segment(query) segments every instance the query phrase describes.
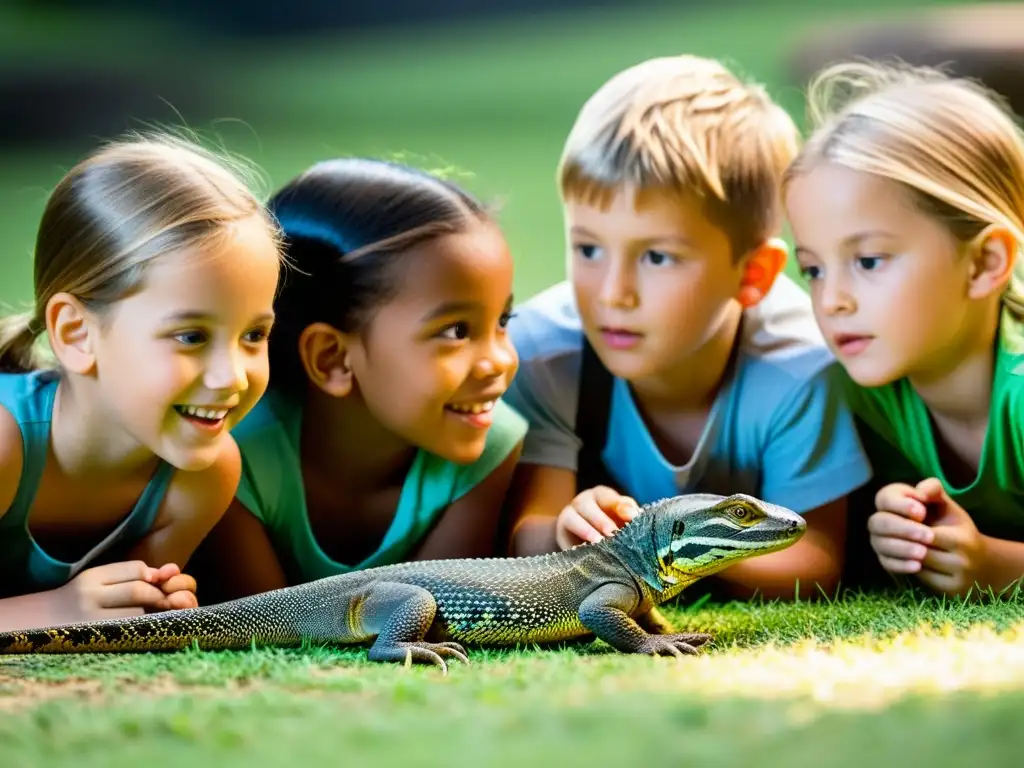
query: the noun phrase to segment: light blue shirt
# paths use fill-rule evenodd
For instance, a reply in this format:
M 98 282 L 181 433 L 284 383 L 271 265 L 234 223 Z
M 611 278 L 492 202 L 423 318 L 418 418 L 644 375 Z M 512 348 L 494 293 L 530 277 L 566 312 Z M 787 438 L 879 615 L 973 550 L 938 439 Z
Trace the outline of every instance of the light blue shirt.
M 664 458 L 646 426 L 627 382 L 617 377 L 613 382 L 607 440 L 601 457 L 619 489 L 642 504 L 679 493 L 747 493 L 803 514 L 849 493 L 870 480 L 871 469 L 837 379 L 842 370 L 825 345 L 813 317 L 809 296 L 783 274 L 762 302 L 746 312 L 739 336 L 735 366 L 719 391 L 696 448 L 687 464 L 678 467 Z M 537 295 L 516 309 L 508 328 L 520 357 L 520 369 L 504 399 L 530 422 L 520 462 L 575 470 L 581 442 L 575 431 L 583 334 L 570 285 L 565 281 Z

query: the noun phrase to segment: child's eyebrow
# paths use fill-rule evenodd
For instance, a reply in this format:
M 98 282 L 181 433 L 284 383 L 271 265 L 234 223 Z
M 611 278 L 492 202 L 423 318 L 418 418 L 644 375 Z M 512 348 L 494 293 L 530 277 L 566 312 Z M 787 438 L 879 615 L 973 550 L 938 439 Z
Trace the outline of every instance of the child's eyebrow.
M 194 310 L 185 310 L 172 313 L 164 317 L 162 321 L 165 324 L 173 324 L 187 322 L 208 322 L 216 320 L 216 316 L 204 311 Z M 253 319 L 255 323 L 268 323 L 274 320 L 274 313 L 263 313 Z
M 426 313 L 422 319 L 423 322 L 428 322 L 444 316 L 461 313 L 477 311 L 483 306 L 478 302 L 466 301 L 451 301 L 443 303 Z
M 844 246 L 853 245 L 867 239 L 875 237 L 882 238 L 895 238 L 896 234 L 883 230 L 866 230 L 849 235 L 842 240 Z

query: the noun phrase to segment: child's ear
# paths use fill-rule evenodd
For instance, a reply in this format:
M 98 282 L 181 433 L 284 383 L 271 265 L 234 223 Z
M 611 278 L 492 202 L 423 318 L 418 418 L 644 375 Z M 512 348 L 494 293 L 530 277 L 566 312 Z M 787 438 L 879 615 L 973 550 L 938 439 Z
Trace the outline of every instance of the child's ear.
M 70 294 L 61 292 L 56 294 L 47 302 L 44 317 L 47 329 L 48 339 L 55 356 L 64 370 L 81 375 L 88 375 L 95 372 L 96 362 L 94 345 L 95 335 L 99 330 L 95 319 L 78 299 Z
M 299 355 L 308 378 L 318 387 L 326 393 L 336 397 L 344 397 L 351 393 L 354 383 L 347 336 L 329 324 L 317 322 L 307 326 L 300 335 L 298 343 Z
M 744 260 L 740 288 L 736 298 L 745 309 L 755 306 L 767 295 L 779 274 L 783 270 L 788 254 L 788 250 L 785 242 L 777 237 L 764 242 L 747 254 Z
M 981 232 L 972 243 L 969 256 L 971 260 L 968 291 L 968 296 L 973 299 L 981 299 L 1003 290 L 1011 279 L 1019 246 L 1016 237 L 1007 228 L 997 225 L 991 225 Z

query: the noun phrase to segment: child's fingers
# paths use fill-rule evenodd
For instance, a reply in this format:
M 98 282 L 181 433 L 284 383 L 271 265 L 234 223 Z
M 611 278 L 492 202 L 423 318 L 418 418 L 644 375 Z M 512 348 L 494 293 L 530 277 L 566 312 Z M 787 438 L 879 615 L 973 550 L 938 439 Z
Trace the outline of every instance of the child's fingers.
M 899 514 L 909 519 L 920 522 L 924 521 L 927 515 L 927 507 L 923 501 L 912 496 L 890 493 L 876 498 L 876 508 L 881 511 L 885 511 Z
M 635 512 L 636 503 L 630 498 L 622 495 L 613 489 L 606 486 L 595 486 L 591 491 L 591 495 L 598 508 L 602 510 L 606 515 L 610 514 L 614 515 L 624 523 L 632 519 Z M 578 497 L 577 501 L 583 501 L 584 497 Z
M 934 477 L 923 480 L 916 485 L 916 490 L 922 501 L 926 503 L 938 502 L 943 500 L 946 494 L 945 489 L 939 479 Z
M 128 608 L 132 607 L 147 608 L 154 606 L 165 597 L 163 592 L 158 588 L 142 581 L 137 580 L 108 585 L 101 588 L 97 601 L 98 606 L 102 608 Z
M 885 557 L 896 560 L 914 560 L 919 562 L 923 561 L 928 554 L 928 548 L 919 543 L 900 538 L 880 536 L 871 536 L 870 542 L 873 549 L 879 557 Z
M 887 572 L 895 574 L 913 574 L 921 571 L 921 562 L 916 560 L 906 560 L 886 557 L 879 555 L 879 561 L 881 565 Z
M 152 568 L 141 560 L 117 562 L 101 565 L 89 570 L 95 573 L 101 585 L 111 585 L 138 581 L 147 582 L 155 580 L 159 573 L 158 569 Z
M 963 562 L 959 554 L 935 549 L 930 549 L 922 562 L 923 568 L 935 574 L 952 577 L 958 575 L 963 569 Z
M 572 506 L 583 519 L 598 532 L 604 536 L 611 536 L 617 531 L 618 526 L 599 505 L 594 495 L 580 495 L 574 502 Z
M 180 567 L 176 564 L 172 563 L 167 563 L 156 569 L 157 573 L 154 579 L 154 582 L 164 582 L 176 576 L 181 573 Z
M 871 536 L 889 537 L 918 542 L 925 545 L 930 545 L 934 540 L 934 533 L 933 529 L 922 523 L 911 520 L 894 513 L 886 511 L 880 511 L 871 515 L 868 520 L 868 529 Z
M 170 595 L 173 593 L 181 591 L 189 591 L 194 593 L 198 587 L 195 580 L 191 575 L 180 573 L 157 585 L 165 595 Z
M 624 523 L 632 520 L 639 511 L 639 504 L 633 498 L 626 496 L 622 496 L 614 508 L 615 513 Z
M 153 606 L 152 610 L 157 611 L 180 610 L 198 607 L 198 599 L 193 591 L 183 590 L 165 595 L 163 599 Z
M 558 526 L 564 532 L 573 536 L 582 541 L 596 543 L 602 539 L 602 534 L 583 518 L 575 508 L 570 507 L 565 510 L 560 517 Z M 567 538 L 559 536 L 558 543 L 563 549 L 573 543 Z

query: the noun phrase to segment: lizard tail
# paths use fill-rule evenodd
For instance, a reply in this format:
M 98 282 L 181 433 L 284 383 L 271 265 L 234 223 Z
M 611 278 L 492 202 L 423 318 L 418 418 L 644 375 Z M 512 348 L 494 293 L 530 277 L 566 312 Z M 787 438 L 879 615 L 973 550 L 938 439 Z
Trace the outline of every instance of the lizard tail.
M 0 654 L 140 652 L 181 650 L 196 644 L 203 650 L 248 648 L 253 644 L 298 645 L 301 641 L 303 620 L 298 616 L 292 599 L 282 599 L 283 589 L 212 606 L 170 611 L 127 618 L 95 621 L 0 633 Z

